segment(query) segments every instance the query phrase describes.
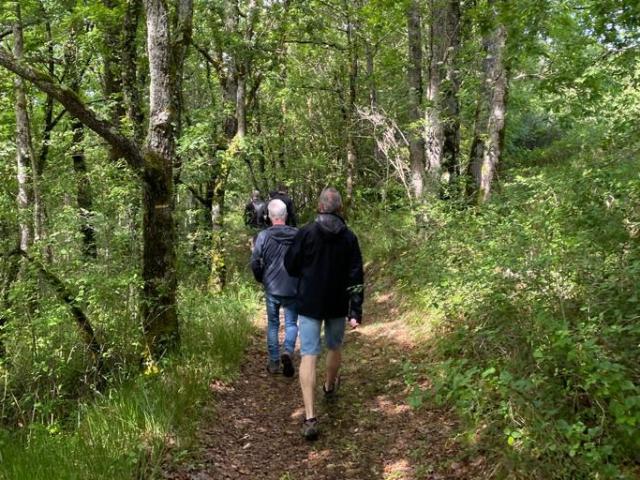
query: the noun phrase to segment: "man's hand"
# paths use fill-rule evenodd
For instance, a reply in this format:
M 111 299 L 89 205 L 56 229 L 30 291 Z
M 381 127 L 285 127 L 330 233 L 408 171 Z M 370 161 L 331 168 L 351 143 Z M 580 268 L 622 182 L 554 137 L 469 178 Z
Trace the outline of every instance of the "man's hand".
M 357 328 L 359 324 L 357 320 L 354 318 L 350 318 L 348 322 L 349 322 L 349 324 L 352 329 L 356 329 Z

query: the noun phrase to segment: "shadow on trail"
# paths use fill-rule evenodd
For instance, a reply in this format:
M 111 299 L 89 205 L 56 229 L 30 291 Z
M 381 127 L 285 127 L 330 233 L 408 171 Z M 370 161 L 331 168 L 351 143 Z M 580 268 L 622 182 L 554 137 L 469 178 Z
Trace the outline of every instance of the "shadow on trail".
M 413 410 L 406 403 L 406 387 L 402 376 L 404 359 L 412 358 L 419 350 L 413 345 L 395 308 L 393 296 L 373 293 L 365 308 L 369 321 L 361 328 L 347 333 L 341 375 L 342 381 L 338 400 L 329 404 L 323 401 L 321 392 L 322 366 L 318 373 L 318 413 L 321 429 L 321 438 L 312 444 L 307 442 L 299 435 L 303 416 L 302 401 L 297 376 L 293 379 L 268 375 L 265 369 L 265 350 L 263 334 L 255 339 L 247 354 L 240 376 L 230 385 L 212 385 L 215 412 L 213 420 L 202 427 L 199 433 L 200 450 L 182 464 L 165 473 L 165 478 L 206 480 L 241 479 L 299 480 L 308 479 L 398 480 L 423 479 L 477 478 L 473 471 L 482 468 L 482 460 L 473 464 L 458 458 L 460 449 L 454 440 L 455 422 L 445 411 L 427 408 Z

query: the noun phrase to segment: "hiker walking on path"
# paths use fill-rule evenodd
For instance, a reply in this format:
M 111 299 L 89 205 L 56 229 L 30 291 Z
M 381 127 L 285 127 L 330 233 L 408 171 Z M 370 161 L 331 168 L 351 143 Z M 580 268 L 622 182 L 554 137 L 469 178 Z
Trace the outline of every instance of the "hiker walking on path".
M 335 398 L 339 383 L 339 372 L 346 316 L 351 327 L 355 329 L 362 319 L 363 287 L 364 276 L 361 253 L 357 237 L 346 225 L 341 215 L 342 201 L 339 192 L 333 188 L 326 188 L 321 193 L 318 205 L 318 216 L 314 221 L 300 229 L 285 257 L 284 264 L 289 274 L 299 278 L 297 301 L 299 320 L 300 346 L 302 358 L 299 373 L 305 412 L 302 434 L 308 440 L 315 440 L 319 433 L 315 410 L 316 361 L 321 351 L 321 326 L 324 321 L 325 340 L 328 350 L 326 361 L 326 377 L 322 388 L 327 400 Z
M 269 199 L 278 199 L 284 202 L 286 206 L 287 210 L 287 216 L 286 225 L 297 227 L 297 218 L 292 200 L 289 196 L 287 186 L 281 183 L 276 190 L 269 192 Z
M 245 226 L 255 229 L 262 229 L 266 227 L 266 211 L 265 213 L 266 206 L 265 202 L 261 199 L 259 190 L 254 190 L 250 201 L 246 204 L 244 214 Z
M 295 372 L 293 364 L 293 354 L 298 333 L 297 318 L 297 313 L 295 305 L 298 281 L 290 276 L 285 269 L 283 263 L 284 256 L 299 229 L 286 225 L 287 211 L 285 203 L 278 199 L 270 201 L 267 207 L 269 217 L 272 223 L 271 227 L 259 233 L 255 241 L 251 259 L 251 266 L 255 279 L 264 285 L 267 315 L 267 341 L 268 357 L 267 370 L 273 374 L 279 373 L 282 364 L 282 374 L 291 378 Z M 279 315 L 281 307 L 284 311 L 285 327 L 285 338 L 281 357 L 278 336 L 280 322 Z

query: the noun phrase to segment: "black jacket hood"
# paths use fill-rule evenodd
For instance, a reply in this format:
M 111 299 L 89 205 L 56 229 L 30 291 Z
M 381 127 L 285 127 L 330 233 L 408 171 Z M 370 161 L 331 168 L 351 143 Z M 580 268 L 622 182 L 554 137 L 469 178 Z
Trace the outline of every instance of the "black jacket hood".
M 316 217 L 316 221 L 321 231 L 324 235 L 328 237 L 332 237 L 341 234 L 347 228 L 345 223 L 343 219 L 337 214 L 333 214 L 321 213 Z

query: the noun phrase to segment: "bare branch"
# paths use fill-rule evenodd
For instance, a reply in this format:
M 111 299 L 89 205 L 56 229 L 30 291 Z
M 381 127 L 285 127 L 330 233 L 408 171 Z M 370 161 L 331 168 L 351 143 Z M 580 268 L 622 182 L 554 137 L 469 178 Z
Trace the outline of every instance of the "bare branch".
M 393 169 L 404 187 L 408 198 L 412 198 L 410 189 L 407 178 L 410 172 L 408 152 L 409 141 L 394 120 L 388 116 L 380 109 L 361 108 L 357 107 L 357 112 L 361 120 L 371 123 L 374 128 L 374 139 L 380 152 L 384 158 Z

